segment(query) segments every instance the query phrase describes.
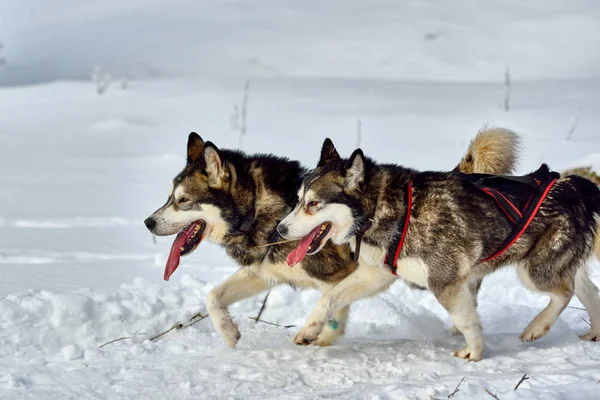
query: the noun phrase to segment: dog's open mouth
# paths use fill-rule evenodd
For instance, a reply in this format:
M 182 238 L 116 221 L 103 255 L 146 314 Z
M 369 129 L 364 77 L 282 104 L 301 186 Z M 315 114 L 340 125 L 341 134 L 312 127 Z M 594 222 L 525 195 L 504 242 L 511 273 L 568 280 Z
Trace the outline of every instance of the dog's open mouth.
M 194 251 L 203 239 L 203 234 L 206 228 L 207 224 L 204 220 L 199 220 L 192 223 L 182 230 L 176 237 L 172 245 L 165 269 L 164 276 L 164 280 L 168 281 L 171 275 L 172 275 L 179 265 L 181 256 L 186 256 Z
M 313 229 L 308 235 L 304 237 L 293 251 L 288 255 L 287 260 L 288 266 L 293 267 L 302 261 L 307 255 L 314 254 L 319 251 L 324 244 L 323 241 L 327 236 L 331 228 L 331 222 L 325 222 Z

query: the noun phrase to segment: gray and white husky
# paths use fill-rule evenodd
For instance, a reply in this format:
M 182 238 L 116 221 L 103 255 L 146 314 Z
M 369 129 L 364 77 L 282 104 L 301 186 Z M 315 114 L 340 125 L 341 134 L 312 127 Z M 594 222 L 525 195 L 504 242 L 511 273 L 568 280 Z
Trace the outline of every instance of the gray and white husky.
M 532 341 L 544 336 L 575 294 L 589 313 L 592 327 L 581 339 L 596 341 L 600 339 L 600 298 L 597 288 L 588 277 L 587 262 L 594 249 L 600 214 L 600 190 L 593 182 L 578 176 L 557 177 L 544 168 L 522 178 L 471 176 L 458 172 L 421 172 L 395 165 L 376 163 L 357 149 L 349 159 L 341 159 L 331 140 L 325 140 L 317 168 L 305 178 L 299 190 L 296 208 L 279 224 L 278 230 L 286 239 L 302 239 L 288 259 L 290 266 L 314 257 L 329 243 L 346 246 L 359 253 L 357 269 L 323 294 L 316 308 L 296 338 L 297 343 L 312 343 L 337 311 L 356 300 L 374 295 L 387 288 L 398 277 L 414 285 L 429 289 L 448 312 L 456 328 L 464 335 L 466 346 L 453 354 L 473 362 L 483 359 L 484 340 L 476 306 L 477 293 L 483 277 L 505 265 L 514 265 L 523 283 L 529 288 L 549 295 L 550 303 L 525 329 L 520 337 L 524 341 Z M 457 169 L 464 170 L 478 163 L 467 155 Z M 506 186 L 503 192 L 482 186 L 482 181 Z M 500 202 L 506 204 L 504 213 L 499 207 Z M 548 184 L 537 188 L 546 179 Z M 522 231 L 514 233 L 517 225 Z

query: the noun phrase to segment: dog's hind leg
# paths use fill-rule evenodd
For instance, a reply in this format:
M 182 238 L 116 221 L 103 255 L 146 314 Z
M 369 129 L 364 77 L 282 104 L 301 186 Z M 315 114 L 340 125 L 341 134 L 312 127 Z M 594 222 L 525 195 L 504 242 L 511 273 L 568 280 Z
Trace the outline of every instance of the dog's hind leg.
M 269 289 L 271 285 L 252 271 L 252 267 L 246 267 L 239 270 L 219 285 L 209 292 L 207 299 L 207 308 L 209 315 L 216 330 L 230 347 L 235 348 L 241 336 L 237 327 L 228 311 L 229 306 L 243 299 L 251 297 Z
M 472 296 L 474 296 L 475 304 L 476 308 L 477 307 L 477 303 L 478 295 L 483 279 L 483 277 L 479 277 L 477 278 L 473 278 L 469 281 L 468 286 L 468 287 L 471 292 Z M 462 332 L 455 326 L 457 325 L 453 325 L 450 330 L 450 334 L 457 336 L 462 335 Z
M 561 277 L 554 277 L 555 279 L 551 281 L 545 281 L 549 278 L 541 272 L 547 271 L 546 267 L 541 271 L 530 265 L 529 270 L 524 267 L 520 267 L 517 269 L 519 276 L 524 284 L 529 288 L 535 291 L 541 292 L 550 296 L 550 301 L 546 308 L 539 313 L 524 330 L 520 337 L 522 341 L 530 342 L 538 339 L 544 336 L 550 329 L 560 314 L 567 306 L 573 296 L 574 279 L 571 273 Z
M 438 288 L 431 288 L 437 299 L 448 312 L 455 326 L 463 335 L 467 345 L 462 349 L 455 351 L 453 355 L 472 361 L 480 361 L 483 355 L 484 343 L 482 329 L 476 309 L 476 292 L 469 287 L 470 283 L 466 281 L 461 281 Z
M 588 274 L 588 266 L 582 266 L 577 272 L 575 280 L 575 293 L 577 297 L 587 310 L 590 317 L 590 322 L 591 326 L 589 331 L 579 337 L 584 340 L 595 341 L 600 341 L 600 296 L 597 287 L 591 280 Z
M 320 334 L 318 336 L 315 344 L 319 346 L 329 346 L 334 343 L 336 339 L 344 334 L 347 323 L 348 316 L 349 312 L 349 306 L 345 306 L 333 313 L 333 316 L 327 323 Z

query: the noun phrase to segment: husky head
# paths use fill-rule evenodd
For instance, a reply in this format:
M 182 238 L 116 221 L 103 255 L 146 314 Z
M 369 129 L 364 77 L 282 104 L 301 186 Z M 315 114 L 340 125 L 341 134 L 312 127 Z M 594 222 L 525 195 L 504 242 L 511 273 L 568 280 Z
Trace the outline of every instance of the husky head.
M 233 234 L 244 225 L 244 219 L 252 207 L 253 203 L 252 191 L 241 192 L 240 184 L 236 184 L 236 172 L 234 166 L 226 159 L 226 155 L 210 142 L 205 143 L 199 135 L 193 132 L 189 134 L 187 150 L 187 166 L 175 177 L 167 202 L 144 221 L 146 226 L 153 234 L 160 236 L 177 235 L 171 249 L 165 272 L 166 280 L 178 266 L 180 256 L 191 254 L 205 238 L 214 243 L 222 243 L 228 235 Z
M 331 140 L 327 138 L 323 144 L 319 162 L 316 169 L 304 179 L 303 183 L 299 190 L 297 206 L 278 226 L 279 233 L 284 237 L 290 239 L 301 239 L 300 243 L 288 258 L 288 264 L 292 266 L 302 261 L 305 256 L 315 254 L 323 248 L 329 239 L 336 244 L 348 242 L 350 238 L 367 226 L 368 220 L 364 215 L 363 207 L 361 199 L 365 184 L 368 159 L 364 157 L 362 150 L 357 149 L 348 160 L 341 159 Z

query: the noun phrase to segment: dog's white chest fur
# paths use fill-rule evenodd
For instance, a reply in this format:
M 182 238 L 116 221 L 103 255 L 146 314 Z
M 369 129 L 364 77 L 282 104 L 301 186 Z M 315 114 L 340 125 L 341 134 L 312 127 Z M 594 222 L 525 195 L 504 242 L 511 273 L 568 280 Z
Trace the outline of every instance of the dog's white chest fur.
M 429 277 L 427 264 L 422 259 L 413 257 L 398 258 L 396 275 L 404 280 L 429 289 L 428 279 Z M 386 255 L 387 249 L 375 246 L 373 246 L 363 242 L 360 254 L 361 261 L 371 265 L 382 265 L 382 268 L 389 268 L 388 266 L 383 264 Z M 350 245 L 353 250 L 355 250 L 356 241 L 353 237 L 350 241 Z
M 429 288 L 428 279 L 428 268 L 422 259 L 418 258 L 410 257 L 402 258 L 397 261 L 397 270 L 396 272 L 397 276 L 409 282 L 411 282 L 423 287 Z

